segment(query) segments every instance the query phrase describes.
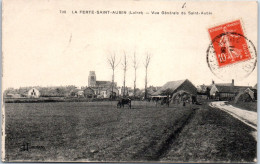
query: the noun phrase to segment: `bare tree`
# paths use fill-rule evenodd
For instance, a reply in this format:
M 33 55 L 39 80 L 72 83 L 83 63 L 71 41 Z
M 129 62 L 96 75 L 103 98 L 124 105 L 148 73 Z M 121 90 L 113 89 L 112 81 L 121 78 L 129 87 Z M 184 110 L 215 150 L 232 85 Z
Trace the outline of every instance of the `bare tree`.
M 136 77 L 137 79 L 136 74 L 139 64 L 137 61 L 136 57 L 136 53 L 134 52 L 133 64 L 134 72 L 134 99 L 136 95 Z
M 121 60 L 117 61 L 115 52 L 112 53 L 114 54 L 109 55 L 111 56 L 107 58 L 108 63 L 112 70 L 112 87 L 111 85 L 112 89 L 112 95 L 111 93 L 112 97 L 112 100 L 114 98 L 113 93 L 114 93 L 113 88 L 114 90 L 114 75 L 115 77 L 114 73 L 116 68 L 120 62 L 120 61 Z
M 147 85 L 147 79 L 148 69 L 150 62 L 151 58 L 151 54 L 147 53 L 146 52 L 146 56 L 144 64 L 145 68 L 145 98 L 146 100 L 148 96 Z
M 126 74 L 128 63 L 125 51 L 124 52 L 124 59 L 122 64 L 124 73 L 123 87 L 123 97 L 125 97 L 125 93 L 126 89 L 125 88 L 126 78 Z

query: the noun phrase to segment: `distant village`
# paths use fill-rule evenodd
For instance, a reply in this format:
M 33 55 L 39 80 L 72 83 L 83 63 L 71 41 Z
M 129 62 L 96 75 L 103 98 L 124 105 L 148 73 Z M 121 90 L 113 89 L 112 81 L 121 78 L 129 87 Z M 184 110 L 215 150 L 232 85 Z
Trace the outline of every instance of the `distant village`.
M 127 86 L 123 87 L 117 86 L 117 82 L 105 81 L 99 81 L 95 72 L 90 70 L 88 78 L 88 86 L 84 87 L 78 87 L 71 85 L 67 86 L 51 87 L 42 87 L 38 86 L 30 87 L 22 87 L 18 89 L 10 88 L 4 91 L 4 98 L 13 98 L 17 99 L 22 98 L 33 98 L 35 99 L 43 97 L 56 97 L 73 98 L 96 99 L 105 99 L 123 97 L 129 97 L 133 99 L 145 100 L 145 89 L 133 88 Z M 166 82 L 163 86 L 151 86 L 147 87 L 147 99 L 170 96 L 168 97 L 172 97 L 176 93 L 181 92 L 185 92 L 195 96 L 199 99 L 229 100 L 244 101 L 253 101 L 257 100 L 257 84 L 254 86 L 236 86 L 234 79 L 229 83 L 215 83 L 213 80 L 212 83 L 208 85 L 203 84 L 198 86 L 194 86 L 192 82 L 187 79 L 182 80 Z

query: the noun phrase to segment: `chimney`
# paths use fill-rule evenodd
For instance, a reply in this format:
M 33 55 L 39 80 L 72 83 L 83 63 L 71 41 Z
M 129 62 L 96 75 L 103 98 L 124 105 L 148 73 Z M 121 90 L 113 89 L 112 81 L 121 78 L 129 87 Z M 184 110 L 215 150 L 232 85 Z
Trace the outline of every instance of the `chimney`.
M 234 79 L 232 79 L 232 86 L 234 86 Z
M 212 80 L 212 85 L 215 84 L 214 80 Z

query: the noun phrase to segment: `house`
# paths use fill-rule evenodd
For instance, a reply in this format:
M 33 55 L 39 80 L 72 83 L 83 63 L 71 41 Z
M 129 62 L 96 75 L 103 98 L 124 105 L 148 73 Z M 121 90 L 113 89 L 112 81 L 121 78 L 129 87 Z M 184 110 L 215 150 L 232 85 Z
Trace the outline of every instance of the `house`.
M 29 90 L 27 96 L 29 98 L 39 98 L 40 97 L 40 93 L 38 89 L 34 88 L 33 88 Z
M 87 98 L 94 98 L 95 97 L 95 93 L 94 89 L 90 88 L 92 87 L 88 87 L 85 89 L 84 89 L 83 93 L 84 91 L 84 96 Z
M 157 90 L 156 92 L 152 93 L 152 96 L 156 96 L 163 95 L 165 91 L 170 92 L 170 96 L 179 91 L 184 91 L 189 93 L 193 95 L 196 95 L 197 93 L 197 88 L 187 79 L 183 80 L 173 81 L 170 81 L 168 82 Z
M 234 85 L 234 81 L 233 78 L 231 83 L 217 83 L 215 84 L 213 80 L 212 85 L 210 91 L 210 97 L 214 99 L 225 100 L 234 100 L 235 96 L 242 92 L 246 91 L 248 89 L 252 89 L 252 87 L 248 86 L 236 86 Z
M 234 79 L 232 79 L 231 83 L 215 83 L 213 79 L 212 81 L 212 85 L 217 84 L 215 85 L 224 86 L 234 86 Z

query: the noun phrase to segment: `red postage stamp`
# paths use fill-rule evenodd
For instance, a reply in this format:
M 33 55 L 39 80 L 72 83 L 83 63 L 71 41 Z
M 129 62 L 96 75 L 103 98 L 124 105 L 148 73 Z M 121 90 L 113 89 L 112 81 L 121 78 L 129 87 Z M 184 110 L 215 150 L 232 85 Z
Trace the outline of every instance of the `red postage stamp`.
M 231 22 L 213 27 L 208 29 L 212 43 L 218 63 L 219 68 L 220 67 L 247 60 L 251 59 L 251 55 L 247 44 L 246 38 L 244 37 L 244 33 L 242 28 L 240 20 L 236 20 Z

